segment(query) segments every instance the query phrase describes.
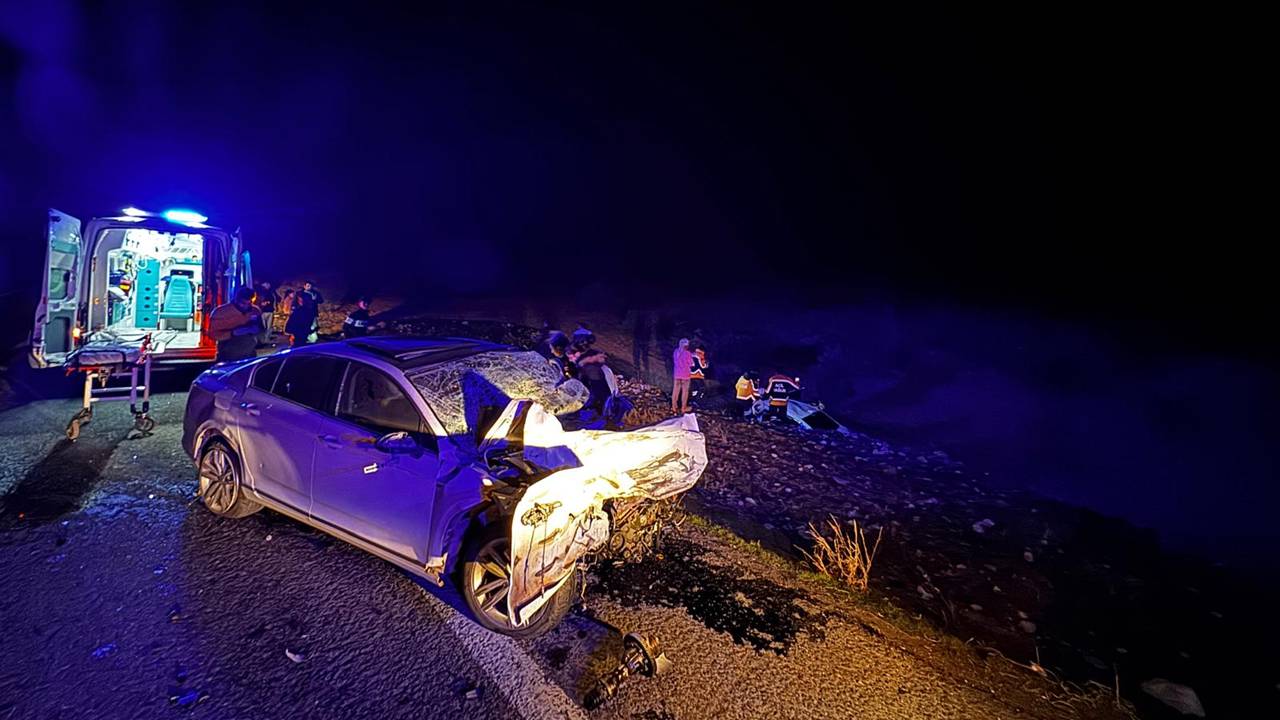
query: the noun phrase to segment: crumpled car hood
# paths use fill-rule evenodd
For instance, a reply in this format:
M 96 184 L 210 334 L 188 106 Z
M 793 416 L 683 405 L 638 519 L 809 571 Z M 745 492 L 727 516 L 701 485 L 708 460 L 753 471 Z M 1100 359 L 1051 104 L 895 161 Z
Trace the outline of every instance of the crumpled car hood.
M 707 465 L 705 440 L 692 413 L 637 430 L 624 432 L 580 430 L 566 433 L 557 419 L 534 402 L 513 400 L 486 435 L 485 445 L 491 447 L 502 442 L 523 441 L 525 459 L 554 472 L 529 486 L 516 506 L 510 531 L 512 546 L 508 603 L 515 625 L 524 625 L 571 575 L 577 560 L 584 554 L 602 546 L 610 536 L 609 519 L 603 508 L 606 500 L 624 498 L 664 499 L 688 491 L 700 478 Z

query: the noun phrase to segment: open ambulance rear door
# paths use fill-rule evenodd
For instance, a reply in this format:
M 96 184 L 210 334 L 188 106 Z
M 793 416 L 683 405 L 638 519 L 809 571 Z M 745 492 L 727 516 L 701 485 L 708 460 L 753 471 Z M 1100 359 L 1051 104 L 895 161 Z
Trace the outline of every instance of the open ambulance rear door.
M 75 345 L 80 326 L 81 298 L 81 286 L 84 280 L 84 246 L 79 219 L 50 208 L 46 236 L 46 255 L 40 301 L 36 309 L 34 329 L 32 334 L 30 361 L 33 367 L 50 367 L 62 365 Z

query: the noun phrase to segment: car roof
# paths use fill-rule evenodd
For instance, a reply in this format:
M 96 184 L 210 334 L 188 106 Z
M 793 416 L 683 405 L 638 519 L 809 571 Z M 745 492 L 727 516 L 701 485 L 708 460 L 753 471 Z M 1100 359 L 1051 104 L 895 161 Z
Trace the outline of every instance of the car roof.
M 488 352 L 501 351 L 509 352 L 520 350 L 513 346 L 466 338 L 410 336 L 374 336 L 340 341 L 332 344 L 345 346 L 360 353 L 374 356 L 402 370 L 416 369 Z

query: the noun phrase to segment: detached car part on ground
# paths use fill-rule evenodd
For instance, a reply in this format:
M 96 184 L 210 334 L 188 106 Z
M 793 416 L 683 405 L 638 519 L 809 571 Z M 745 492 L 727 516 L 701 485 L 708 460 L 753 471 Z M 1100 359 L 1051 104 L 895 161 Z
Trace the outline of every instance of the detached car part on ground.
M 706 466 L 705 441 L 692 414 L 630 432 L 565 431 L 556 416 L 579 410 L 588 393 L 576 380 L 563 381 L 538 354 L 476 341 L 386 337 L 309 346 L 239 363 L 216 366 L 193 382 L 184 421 L 183 447 L 198 463 L 200 496 L 214 513 L 239 518 L 265 506 L 329 533 L 434 582 L 452 573 L 467 604 L 484 627 L 515 636 L 536 636 L 554 628 L 572 604 L 576 566 L 596 555 L 635 560 L 656 540 L 656 531 L 675 500 L 695 484 Z

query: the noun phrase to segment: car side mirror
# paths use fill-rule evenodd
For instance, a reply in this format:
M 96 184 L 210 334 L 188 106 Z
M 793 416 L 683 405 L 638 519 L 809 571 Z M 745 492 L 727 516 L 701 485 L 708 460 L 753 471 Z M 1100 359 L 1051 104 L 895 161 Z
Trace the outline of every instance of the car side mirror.
M 422 449 L 417 440 L 408 432 L 400 431 L 386 434 L 377 439 L 375 445 L 377 449 L 390 454 L 399 455 L 421 453 Z

